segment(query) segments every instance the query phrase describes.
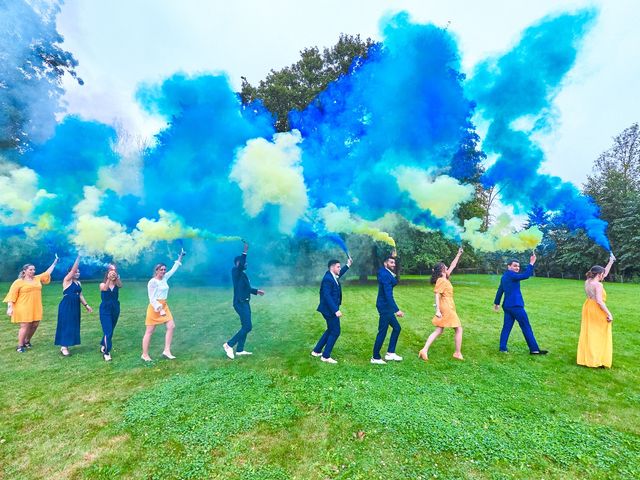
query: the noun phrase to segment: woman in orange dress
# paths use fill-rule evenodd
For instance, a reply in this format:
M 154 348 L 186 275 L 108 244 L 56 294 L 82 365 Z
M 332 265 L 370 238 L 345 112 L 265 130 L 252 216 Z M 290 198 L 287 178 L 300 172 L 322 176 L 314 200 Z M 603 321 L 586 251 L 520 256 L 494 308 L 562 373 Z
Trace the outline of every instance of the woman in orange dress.
M 611 254 L 608 264 L 604 268 L 597 265 L 592 267 L 586 275 L 585 290 L 587 298 L 583 305 L 581 327 L 577 352 L 577 364 L 589 367 L 603 367 L 610 368 L 612 364 L 612 325 L 613 317 L 606 305 L 606 292 L 603 287 L 602 282 L 607 276 L 616 258 Z
M 429 336 L 423 348 L 419 352 L 419 357 L 426 361 L 428 360 L 428 351 L 431 345 L 443 332 L 445 328 L 453 328 L 455 332 L 455 350 L 453 357 L 459 360 L 464 360 L 461 352 L 462 336 L 462 327 L 456 309 L 453 297 L 453 287 L 449 279 L 452 272 L 455 268 L 463 252 L 463 248 L 459 248 L 456 256 L 449 266 L 441 262 L 434 267 L 432 276 L 431 283 L 435 285 L 434 289 L 436 310 L 435 315 L 431 321 L 436 328 L 433 333 Z
M 50 267 L 43 273 L 36 275 L 34 264 L 25 264 L 22 268 L 17 279 L 13 283 L 3 302 L 7 304 L 7 313 L 11 318 L 11 323 L 19 323 L 18 342 L 17 352 L 22 353 L 32 346 L 30 341 L 38 327 L 43 315 L 42 296 L 42 285 L 50 283 L 51 274 L 57 263 L 58 259 L 57 254 Z

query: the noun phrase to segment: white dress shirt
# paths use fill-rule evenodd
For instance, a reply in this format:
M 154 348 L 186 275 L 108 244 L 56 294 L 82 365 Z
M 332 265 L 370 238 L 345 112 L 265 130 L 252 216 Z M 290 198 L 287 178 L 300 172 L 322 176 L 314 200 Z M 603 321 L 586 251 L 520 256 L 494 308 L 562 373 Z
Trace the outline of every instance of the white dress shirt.
M 170 277 L 177 271 L 178 267 L 182 265 L 180 261 L 175 261 L 173 266 L 170 270 L 166 272 L 162 280 L 159 280 L 154 277 L 148 282 L 148 291 L 149 301 L 155 312 L 160 310 L 162 306 L 158 300 L 166 300 L 168 296 L 169 286 L 167 282 Z

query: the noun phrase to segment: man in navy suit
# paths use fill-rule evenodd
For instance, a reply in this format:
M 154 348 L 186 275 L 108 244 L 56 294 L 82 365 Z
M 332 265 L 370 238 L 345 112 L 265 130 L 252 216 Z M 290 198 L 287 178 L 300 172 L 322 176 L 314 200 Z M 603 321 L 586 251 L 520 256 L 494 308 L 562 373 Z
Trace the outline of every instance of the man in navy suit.
M 374 345 L 373 352 L 373 356 L 370 360 L 372 364 L 385 364 L 386 362 L 381 358 L 380 351 L 390 325 L 392 327 L 392 331 L 385 359 L 389 361 L 401 361 L 402 357 L 396 354 L 395 350 L 401 327 L 396 317 L 402 318 L 404 314 L 395 302 L 393 294 L 393 289 L 398 283 L 395 272 L 396 264 L 396 260 L 395 256 L 388 256 L 385 260 L 377 275 L 379 288 L 377 297 L 376 306 L 379 313 L 379 318 L 378 333 Z
M 242 254 L 234 259 L 234 266 L 231 271 L 234 290 L 233 299 L 233 306 L 240 318 L 241 324 L 241 328 L 223 347 L 228 358 L 234 359 L 236 355 L 250 355 L 253 353 L 244 350 L 245 341 L 248 334 L 252 329 L 250 299 L 250 295 L 264 295 L 265 291 L 251 287 L 247 274 L 245 273 L 248 248 L 248 243 L 244 242 L 244 246 Z M 233 347 L 237 344 L 237 350 L 234 355 Z
M 500 339 L 500 351 L 507 353 L 507 342 L 511 331 L 515 321 L 517 321 L 523 333 L 531 354 L 536 355 L 543 355 L 548 353 L 548 351 L 539 349 L 526 312 L 524 308 L 524 302 L 520 288 L 520 282 L 531 277 L 534 271 L 534 266 L 537 256 L 533 253 L 530 258 L 530 263 L 521 274 L 518 260 L 510 260 L 507 266 L 507 270 L 503 275 L 494 302 L 494 310 L 499 313 L 501 299 L 504 293 L 504 300 L 502 306 L 504 314 L 504 321 Z
M 333 364 L 338 362 L 331 357 L 332 350 L 340 334 L 340 318 L 342 314 L 340 307 L 342 299 L 342 295 L 341 286 L 339 280 L 348 270 L 353 262 L 350 256 L 347 260 L 346 265 L 341 268 L 340 262 L 336 259 L 328 261 L 328 270 L 325 274 L 322 280 L 320 290 L 320 303 L 316 310 L 322 314 L 327 324 L 327 328 L 310 354 L 315 357 L 321 356 L 321 361 Z

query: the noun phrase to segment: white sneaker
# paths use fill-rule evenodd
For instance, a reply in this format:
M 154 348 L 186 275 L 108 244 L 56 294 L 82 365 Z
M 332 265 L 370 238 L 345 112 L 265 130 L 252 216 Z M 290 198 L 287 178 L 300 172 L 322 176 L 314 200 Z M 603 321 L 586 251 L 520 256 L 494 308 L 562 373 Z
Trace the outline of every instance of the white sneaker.
M 387 363 L 384 360 L 380 359 L 371 358 L 370 363 L 373 364 L 377 364 L 382 365 Z
M 111 355 L 109 354 L 103 354 L 103 357 L 106 362 L 108 362 L 112 360 Z
M 337 364 L 338 362 L 334 359 L 330 357 L 328 358 L 321 357 L 321 361 L 327 363 L 333 364 Z
M 224 348 L 226 354 L 229 359 L 233 359 L 235 358 L 233 348 L 231 347 L 226 343 L 224 344 L 223 345 L 223 350 Z
M 252 355 L 252 352 L 246 351 L 242 350 L 244 351 L 239 351 L 235 353 L 236 356 L 245 355 Z
M 385 356 L 385 360 L 390 361 L 402 361 L 403 359 L 404 358 L 400 356 L 395 353 L 387 353 Z
M 323 354 L 319 353 L 318 353 L 312 350 L 311 352 L 311 356 L 315 357 L 319 357 Z

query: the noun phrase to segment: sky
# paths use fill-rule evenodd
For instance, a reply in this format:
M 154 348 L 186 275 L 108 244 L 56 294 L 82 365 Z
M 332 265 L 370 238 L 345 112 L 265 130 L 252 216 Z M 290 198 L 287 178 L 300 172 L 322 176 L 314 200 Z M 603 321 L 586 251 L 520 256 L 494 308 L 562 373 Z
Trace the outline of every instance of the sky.
M 402 10 L 409 12 L 415 21 L 445 26 L 458 38 L 463 69 L 470 76 L 475 65 L 485 58 L 508 51 L 518 40 L 521 30 L 547 15 L 592 6 L 600 10 L 597 23 L 588 35 L 576 64 L 554 102 L 557 118 L 555 127 L 537 138 L 548 158 L 542 169 L 580 186 L 591 171 L 593 161 L 612 144 L 612 138 L 640 118 L 640 99 L 636 87 L 640 72 L 637 49 L 640 42 L 639 17 L 636 0 L 596 1 L 563 0 L 509 1 L 360 0 L 356 1 L 320 0 L 309 2 L 289 0 L 238 0 L 234 2 L 215 0 L 112 0 L 105 2 L 78 0 L 66 0 L 58 19 L 58 29 L 65 39 L 64 45 L 79 61 L 78 74 L 86 82 L 82 87 L 69 78 L 65 80 L 67 112 L 122 127 L 131 134 L 149 137 L 163 127 L 162 121 L 143 112 L 134 100 L 135 91 L 142 83 L 155 83 L 178 71 L 188 73 L 225 72 L 234 87 L 239 89 L 242 75 L 255 85 L 273 69 L 279 69 L 298 61 L 300 49 L 313 46 L 330 47 L 344 33 L 379 39 L 379 22 L 385 15 Z M 482 135 L 484 126 L 480 123 L 477 127 Z

